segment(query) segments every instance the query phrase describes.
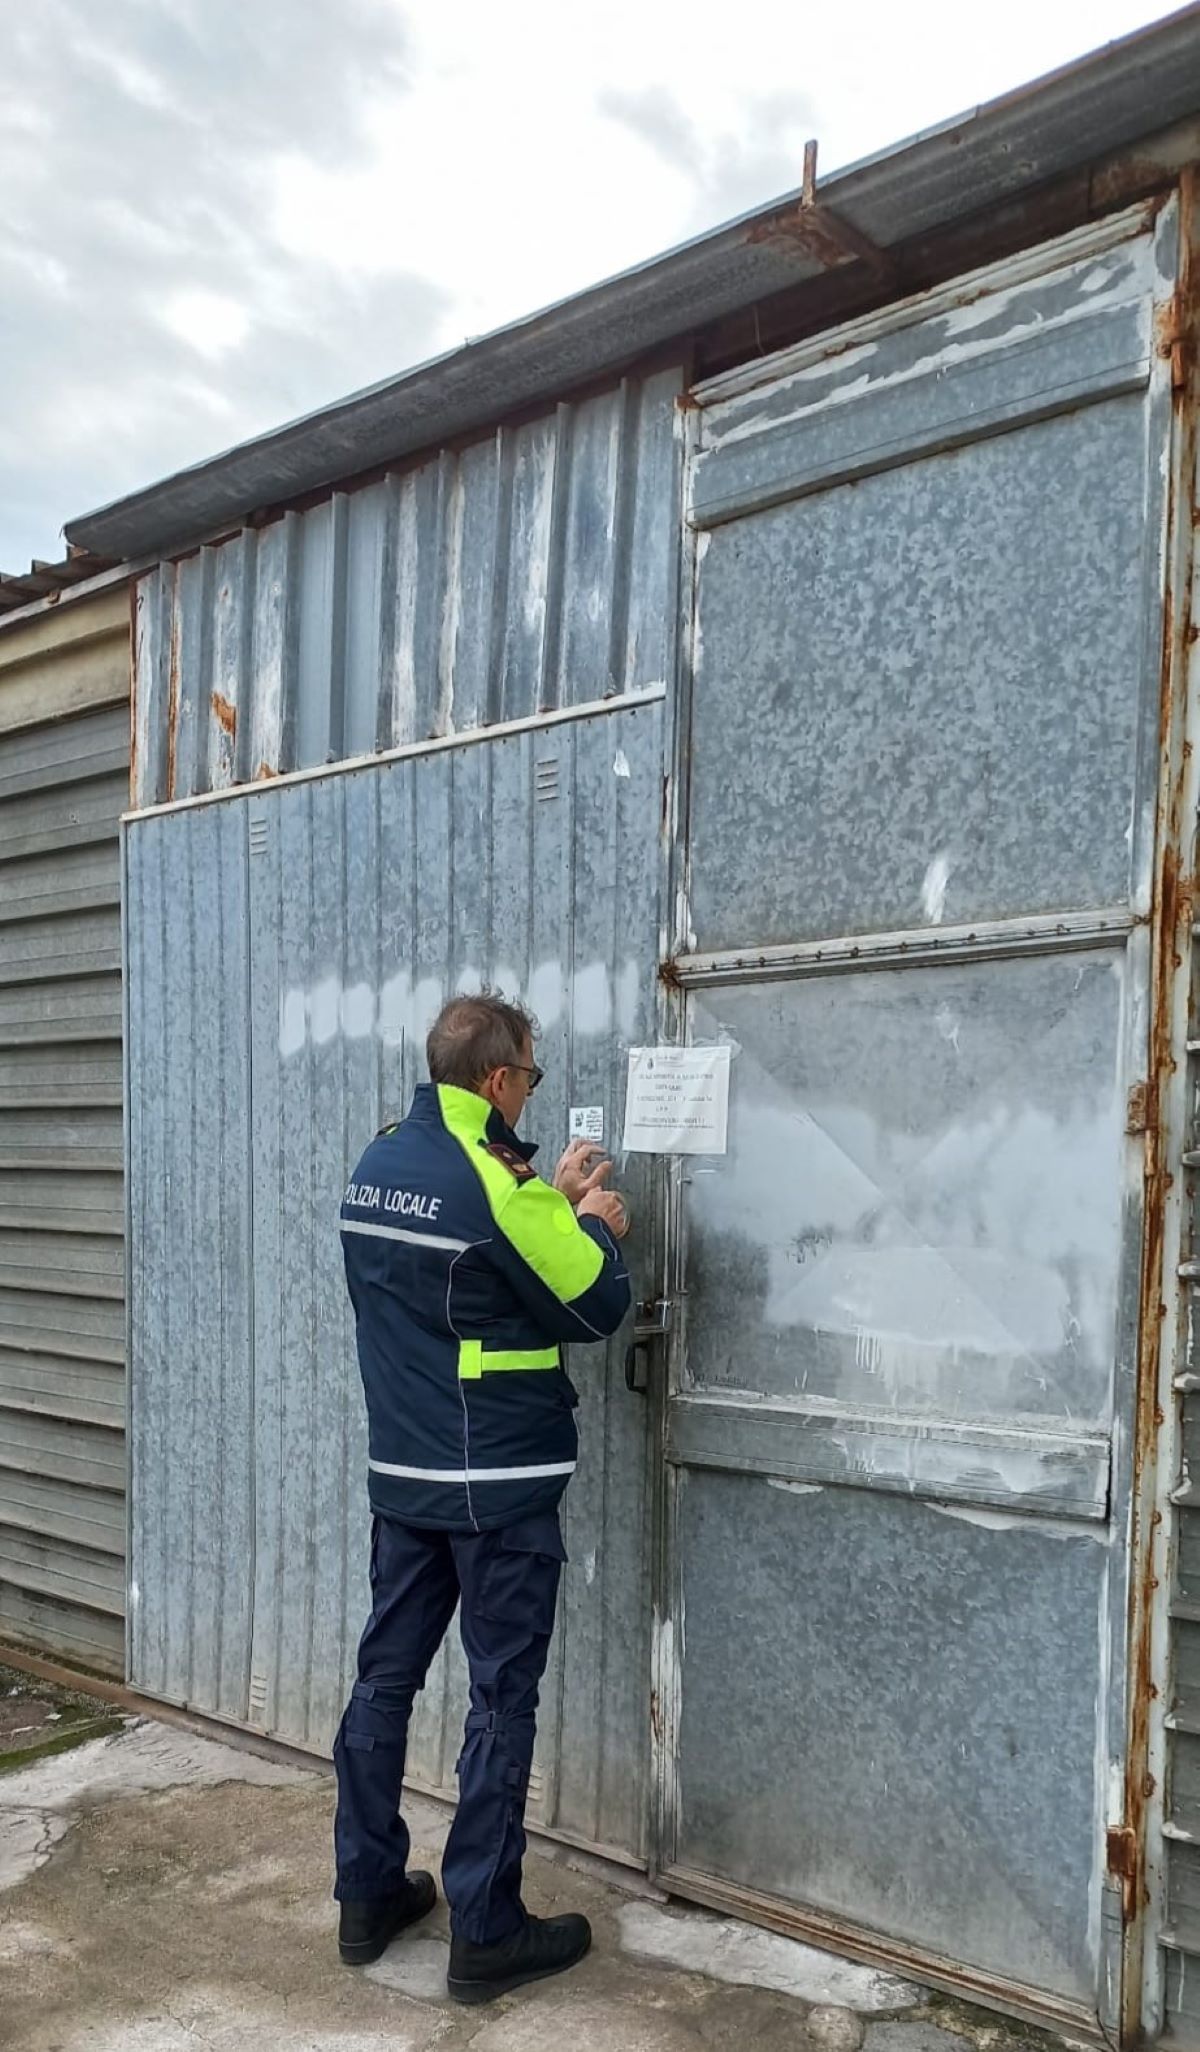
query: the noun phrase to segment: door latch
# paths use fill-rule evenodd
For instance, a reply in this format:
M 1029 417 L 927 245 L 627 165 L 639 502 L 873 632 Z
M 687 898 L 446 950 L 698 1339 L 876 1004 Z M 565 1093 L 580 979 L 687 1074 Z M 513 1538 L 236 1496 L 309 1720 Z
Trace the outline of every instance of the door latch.
M 660 1298 L 637 1305 L 632 1339 L 626 1348 L 624 1368 L 626 1388 L 633 1393 L 646 1393 L 650 1385 L 650 1349 L 654 1342 L 665 1337 L 670 1330 L 672 1307 L 670 1299 Z

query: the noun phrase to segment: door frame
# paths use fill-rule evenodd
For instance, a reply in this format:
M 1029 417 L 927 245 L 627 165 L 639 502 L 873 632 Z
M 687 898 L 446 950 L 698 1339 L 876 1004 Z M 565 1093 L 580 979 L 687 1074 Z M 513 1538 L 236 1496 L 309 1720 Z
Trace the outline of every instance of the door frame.
M 1158 309 L 1159 360 L 1146 399 L 1161 421 L 1169 459 L 1160 565 L 1162 603 L 1147 652 L 1161 677 L 1151 901 L 1074 919 L 1006 920 L 938 936 L 905 952 L 908 964 L 1002 956 L 1124 936 L 1131 987 L 1148 995 L 1144 1015 L 1126 1028 L 1127 1071 L 1139 1078 L 1129 1095 L 1126 1203 L 1141 1207 L 1140 1244 L 1125 1240 L 1122 1295 L 1116 1334 L 1129 1348 L 1132 1378 L 1114 1370 L 1113 1496 L 1128 1503 L 1127 1548 L 1111 1547 L 1107 1615 L 1108 1687 L 1103 1722 L 1110 1752 L 1119 1734 L 1124 1739 L 1124 1781 L 1111 1791 L 1101 1874 L 1096 2011 L 811 1910 L 686 1869 L 675 1861 L 683 1650 L 675 1633 L 679 1478 L 666 1456 L 667 1410 L 687 1346 L 682 1161 L 663 1161 L 659 1289 L 673 1310 L 665 1370 L 652 1387 L 658 1448 L 651 1709 L 654 1879 L 676 1894 L 1043 2024 L 1124 2045 L 1162 2029 L 1164 1980 L 1159 1936 L 1165 1925 L 1163 1798 L 1169 1680 L 1167 1598 L 1173 1547 L 1170 1491 L 1178 1460 L 1178 1401 L 1171 1389 L 1186 1339 L 1186 1292 L 1170 1286 L 1186 1244 L 1183 1177 L 1175 1171 L 1187 1144 L 1192 850 L 1200 792 L 1200 660 L 1192 627 L 1193 497 L 1197 496 L 1194 254 L 1199 233 L 1192 171 L 1167 202 L 1110 218 L 891 306 L 696 387 L 684 399 L 677 673 L 669 730 L 657 1030 L 668 1045 L 684 1043 L 690 991 L 776 974 L 832 973 L 894 956 L 898 936 L 770 949 L 699 956 L 689 925 L 691 866 L 690 773 L 699 578 L 709 536 L 689 519 L 689 494 L 706 406 L 774 379 L 788 369 L 962 304 L 990 286 L 1011 286 L 1151 229 L 1161 251 L 1180 250 L 1173 296 Z

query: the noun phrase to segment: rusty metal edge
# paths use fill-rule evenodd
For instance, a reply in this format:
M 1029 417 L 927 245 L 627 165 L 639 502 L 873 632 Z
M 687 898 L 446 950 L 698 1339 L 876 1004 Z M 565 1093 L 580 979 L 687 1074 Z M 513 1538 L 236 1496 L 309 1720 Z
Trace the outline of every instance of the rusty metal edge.
M 1124 1933 L 1120 2036 L 1126 2046 L 1162 2028 L 1161 1936 L 1165 1916 L 1162 1839 L 1169 1634 L 1166 1617 L 1173 1535 L 1169 1502 L 1174 1442 L 1171 1389 L 1182 1299 L 1175 1276 L 1182 1248 L 1181 1157 L 1187 1113 L 1183 1096 L 1193 892 L 1191 866 L 1198 767 L 1188 733 L 1187 669 L 1191 644 L 1192 482 L 1195 471 L 1195 401 L 1185 339 L 1195 332 L 1196 168 L 1190 166 L 1179 179 L 1179 266 L 1158 343 L 1172 386 L 1172 450 L 1168 468 L 1159 706 L 1159 772 L 1150 937 L 1151 946 L 1146 1118 L 1143 1139 L 1143 1239 L 1139 1289 L 1127 1639 L 1128 1704 L 1122 1822 L 1108 1830 L 1107 1871 L 1120 1886 Z
M 799 1911 L 775 1898 L 714 1880 L 675 1863 L 656 1872 L 655 1879 L 685 1900 L 730 1913 L 791 1937 L 962 1998 L 973 2000 L 1031 2024 L 1058 2029 L 1097 2045 L 1106 2043 L 1093 2011 L 1064 1999 L 1045 1996 L 1023 1984 L 962 1967 L 915 1946 L 841 1922 L 837 1917 L 812 1910 Z

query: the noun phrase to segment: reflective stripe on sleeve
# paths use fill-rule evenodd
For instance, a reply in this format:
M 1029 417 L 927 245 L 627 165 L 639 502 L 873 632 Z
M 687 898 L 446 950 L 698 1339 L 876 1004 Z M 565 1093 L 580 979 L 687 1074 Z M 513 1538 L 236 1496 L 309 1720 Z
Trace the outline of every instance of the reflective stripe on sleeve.
M 381 1238 L 438 1251 L 464 1253 L 471 1243 L 461 1240 L 414 1230 L 343 1218 L 340 1223 L 341 1231 L 363 1236 Z
M 459 1345 L 458 1374 L 460 1380 L 475 1380 L 488 1373 L 556 1370 L 560 1364 L 560 1352 L 557 1346 L 542 1349 L 486 1350 L 482 1342 L 475 1340 L 462 1340 Z

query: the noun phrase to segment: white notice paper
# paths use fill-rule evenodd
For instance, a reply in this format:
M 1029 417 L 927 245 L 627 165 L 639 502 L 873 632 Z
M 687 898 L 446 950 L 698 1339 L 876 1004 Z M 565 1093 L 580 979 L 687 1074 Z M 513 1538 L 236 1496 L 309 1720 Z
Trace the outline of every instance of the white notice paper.
M 603 1141 L 603 1107 L 569 1107 L 569 1136 L 571 1140 L 580 1139 L 598 1142 Z
M 629 1053 L 624 1145 L 625 1151 L 670 1154 L 724 1154 L 726 1150 L 731 1047 L 727 1045 L 682 1048 L 670 1047 L 632 1048 Z

